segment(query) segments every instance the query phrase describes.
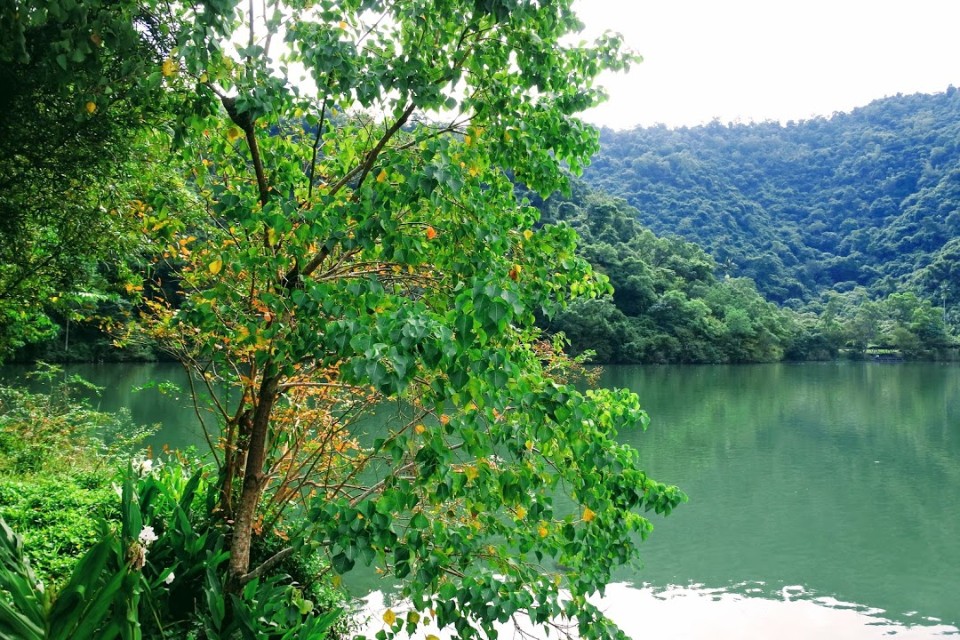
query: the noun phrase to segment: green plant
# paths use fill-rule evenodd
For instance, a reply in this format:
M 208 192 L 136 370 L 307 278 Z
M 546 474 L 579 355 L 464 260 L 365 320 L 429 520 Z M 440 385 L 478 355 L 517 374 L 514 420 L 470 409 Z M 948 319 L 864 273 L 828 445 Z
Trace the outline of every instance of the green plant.
M 214 514 L 230 524 L 229 561 L 205 583 L 230 598 L 254 598 L 281 556 L 316 544 L 338 575 L 363 562 L 396 577 L 415 609 L 409 631 L 428 618 L 466 638 L 493 631 L 495 622 L 525 612 L 540 620 L 577 619 L 584 636 L 613 636 L 617 631 L 586 598 L 610 581 L 613 568 L 637 558 L 636 542 L 653 528 L 638 510 L 666 514 L 686 498 L 678 489 L 653 481 L 641 470 L 636 452 L 617 443 L 617 429 L 643 428 L 648 420 L 634 394 L 610 391 L 582 392 L 562 379 L 570 368 L 561 354 L 546 352 L 534 321 L 579 297 L 592 298 L 609 291 L 608 283 L 575 254 L 575 233 L 568 225 L 539 225 L 537 211 L 516 199 L 515 180 L 543 195 L 566 186 L 565 166 L 577 172 L 597 148 L 597 134 L 575 115 L 603 98 L 593 81 L 603 69 L 624 69 L 636 59 L 612 33 L 577 45 L 569 38 L 580 26 L 570 0 L 543 2 L 444 0 L 429 3 L 320 0 L 310 6 L 279 0 L 252 7 L 227 2 L 201 11 L 182 5 L 180 43 L 156 78 L 195 107 L 176 131 L 182 169 L 204 210 L 190 219 L 163 197 L 145 200 L 143 223 L 159 255 L 154 288 L 172 293 L 145 297 L 141 327 L 187 367 L 195 390 L 208 391 L 221 437 L 215 452 L 220 490 Z M 254 541 L 274 529 L 289 535 L 289 545 L 260 562 L 252 563 Z M 377 405 L 395 408 L 381 437 L 362 438 L 362 421 Z M 293 61 L 315 80 L 309 91 L 285 73 Z M 234 606 L 234 616 L 213 617 L 211 633 L 244 619 Z M 554 497 L 562 492 L 572 506 L 554 510 Z M 388 633 L 399 633 L 405 624 L 393 618 Z M 224 41 L 250 43 L 235 50 L 222 47 Z
M 80 559 L 68 583 L 56 593 L 46 589 L 35 576 L 23 551 L 22 540 L 0 518 L 0 591 L 10 594 L 10 600 L 0 599 L 0 638 L 7 640 L 109 640 L 116 638 L 127 640 L 140 640 L 135 617 L 130 615 L 129 603 L 137 597 L 137 575 L 126 561 L 124 547 L 115 532 L 104 526 L 99 541 Z
M 0 516 L 14 529 L 21 532 L 35 573 L 46 584 L 52 587 L 63 584 L 69 577 L 78 558 L 96 542 L 100 534 L 98 520 L 117 521 L 119 514 L 115 493 L 108 486 L 86 487 L 71 476 L 23 479 L 0 476 Z
M 207 466 L 181 458 L 174 458 L 164 465 L 152 465 L 129 485 L 130 497 L 124 488 L 124 535 L 131 535 L 141 527 L 149 528 L 157 537 L 150 547 L 142 568 L 145 583 L 144 604 L 150 616 L 140 615 L 143 628 L 164 637 L 179 638 L 198 625 L 209 640 L 239 637 L 272 640 L 300 638 L 321 639 L 340 617 L 341 609 L 329 601 L 317 603 L 304 594 L 318 577 L 302 575 L 308 582 L 299 584 L 279 567 L 248 584 L 240 594 L 225 591 L 223 568 L 229 557 L 226 547 L 228 530 L 220 519 L 212 517 L 217 497 L 216 477 Z
M 29 382 L 47 387 L 45 393 L 9 386 L 0 387 L 0 515 L 17 530 L 23 533 L 35 571 L 46 584 L 57 587 L 67 580 L 77 559 L 98 540 L 100 519 L 116 521 L 119 517 L 115 496 L 110 487 L 116 463 L 131 454 L 151 429 L 134 426 L 127 412 L 111 413 L 95 409 L 91 401 L 101 390 L 79 377 L 66 374 L 58 367 L 41 364 L 26 377 Z
M 34 392 L 22 387 L 0 386 L 0 454 L 0 472 L 21 476 L 25 474 L 90 475 L 105 477 L 113 463 L 121 457 L 131 455 L 156 427 L 136 426 L 125 409 L 115 413 L 97 410 L 90 399 L 99 395 L 101 389 L 77 375 L 66 375 L 60 367 L 40 363 L 35 370 L 27 374 L 28 381 L 48 387 L 48 392 Z
M 188 475 L 186 465 L 176 460 L 168 465 L 130 465 L 122 477 L 119 529 L 102 521 L 92 546 L 82 555 L 65 584 L 57 589 L 37 578 L 25 553 L 22 539 L 0 517 L 0 592 L 10 593 L 10 602 L 0 598 L 0 640 L 110 640 L 138 640 L 142 637 L 182 638 L 198 626 L 209 640 L 242 638 L 260 640 L 324 639 L 341 614 L 339 607 L 318 607 L 289 576 L 275 572 L 250 581 L 239 595 L 225 592 L 221 569 L 230 555 L 225 551 L 225 533 L 220 522 L 206 517 L 211 485 L 203 466 Z

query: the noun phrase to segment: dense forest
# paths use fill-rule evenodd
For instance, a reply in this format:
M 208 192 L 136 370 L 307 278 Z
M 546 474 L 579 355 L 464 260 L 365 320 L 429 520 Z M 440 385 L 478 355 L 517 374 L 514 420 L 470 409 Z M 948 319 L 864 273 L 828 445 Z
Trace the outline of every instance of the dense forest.
M 575 351 L 592 349 L 601 362 L 746 362 L 837 357 L 842 352 L 860 357 L 870 348 L 891 349 L 906 357 L 939 357 L 952 344 L 960 300 L 960 148 L 960 97 L 952 87 L 944 94 L 889 97 L 849 113 L 797 123 L 720 124 L 674 129 L 663 127 L 601 132 L 601 149 L 569 197 L 556 196 L 544 201 L 528 194 L 547 222 L 566 221 L 581 235 L 581 254 L 610 278 L 614 291 L 611 298 L 581 301 L 547 324 L 551 330 L 565 331 Z
M 699 246 L 676 237 L 659 237 L 636 222 L 636 210 L 620 200 L 590 192 L 581 185 L 570 198 L 556 197 L 541 205 L 545 222 L 566 222 L 578 231 L 581 253 L 595 268 L 609 277 L 613 290 L 612 297 L 579 300 L 547 323 L 550 330 L 565 332 L 575 351 L 593 350 L 597 361 L 626 363 L 649 362 L 749 362 L 781 360 L 793 332 L 792 315 L 762 298 L 749 278 L 717 278 L 715 261 Z
M 581 256 L 610 278 L 612 297 L 580 300 L 542 325 L 552 332 L 564 331 L 576 352 L 593 350 L 601 363 L 700 362 L 756 362 L 862 356 L 870 347 L 894 350 L 903 357 L 944 357 L 960 315 L 960 144 L 960 98 L 953 88 L 942 94 L 889 97 L 849 113 L 797 123 L 720 124 L 674 129 L 659 127 L 601 132 L 601 148 L 567 197 L 556 194 L 546 200 L 522 188 L 519 195 L 540 209 L 541 224 L 564 223 L 578 231 Z M 97 324 L 132 306 L 122 287 L 114 284 L 107 296 L 76 298 L 52 309 L 61 329 L 54 339 L 20 351 L 20 359 L 108 359 L 152 357 L 149 345 L 117 351 Z
M 556 195 L 543 202 L 528 194 L 542 212 L 542 223 L 568 223 L 578 232 L 580 254 L 611 281 L 612 296 L 578 300 L 544 324 L 549 331 L 565 333 L 574 352 L 594 351 L 597 363 L 736 363 L 832 359 L 840 356 L 859 357 L 885 352 L 908 358 L 933 358 L 949 356 L 943 349 L 953 344 L 945 323 L 945 310 L 910 290 L 879 296 L 858 285 L 846 292 L 826 291 L 820 298 L 794 306 L 779 305 L 765 298 L 751 278 L 734 277 L 700 246 L 674 235 L 658 236 L 637 221 L 641 214 L 623 200 L 595 192 L 582 183 L 575 183 L 570 197 Z
M 724 125 L 718 122 L 699 127 L 671 129 L 663 126 L 622 131 L 602 130 L 600 150 L 583 176 L 592 187 L 623 198 L 637 209 L 638 220 L 656 234 L 675 234 L 700 245 L 716 259 L 721 274 L 751 278 L 768 300 L 796 307 L 829 291 L 846 292 L 863 286 L 874 298 L 908 290 L 951 309 L 960 299 L 960 93 L 952 87 L 942 94 L 898 96 L 879 100 L 851 112 L 783 125 L 774 122 Z

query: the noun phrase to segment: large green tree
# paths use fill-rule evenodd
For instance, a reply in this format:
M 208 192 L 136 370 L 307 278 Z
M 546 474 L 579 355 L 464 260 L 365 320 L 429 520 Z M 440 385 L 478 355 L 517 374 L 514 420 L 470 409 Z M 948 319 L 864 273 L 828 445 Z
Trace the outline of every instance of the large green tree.
M 539 336 L 533 319 L 579 296 L 594 296 L 609 288 L 574 252 L 575 232 L 562 224 L 533 229 L 538 212 L 517 202 L 510 177 L 545 195 L 565 185 L 561 164 L 578 169 L 597 148 L 597 135 L 575 115 L 603 97 L 594 80 L 603 69 L 622 69 L 632 61 L 615 35 L 579 43 L 570 0 L 443 0 L 395 2 L 322 0 L 318 2 L 210 3 L 174 7 L 185 27 L 162 71 L 164 87 L 189 98 L 195 110 L 175 133 L 181 158 L 206 212 L 200 220 L 184 221 L 162 192 L 147 200 L 142 227 L 169 233 L 156 247 L 167 263 L 153 274 L 148 293 L 180 287 L 176 302 L 148 294 L 146 329 L 189 366 L 199 387 L 234 389 L 228 404 L 221 393 L 209 394 L 222 492 L 216 514 L 232 529 L 227 587 L 237 591 L 302 544 L 319 544 L 339 574 L 364 561 L 400 579 L 410 614 L 384 613 L 388 635 L 430 620 L 470 638 L 524 611 L 539 623 L 575 619 L 583 636 L 598 637 L 616 633 L 586 597 L 608 583 L 613 569 L 637 557 L 636 543 L 653 527 L 637 510 L 668 513 L 685 498 L 679 490 L 648 478 L 638 465 L 637 452 L 616 442 L 617 429 L 643 428 L 648 420 L 633 394 L 621 391 L 580 391 L 567 380 L 571 365 Z M 251 547 L 260 533 L 277 529 L 292 543 L 263 564 L 251 565 Z M 386 432 L 365 438 L 362 418 L 374 408 Z M 299 502 L 308 527 L 285 512 Z

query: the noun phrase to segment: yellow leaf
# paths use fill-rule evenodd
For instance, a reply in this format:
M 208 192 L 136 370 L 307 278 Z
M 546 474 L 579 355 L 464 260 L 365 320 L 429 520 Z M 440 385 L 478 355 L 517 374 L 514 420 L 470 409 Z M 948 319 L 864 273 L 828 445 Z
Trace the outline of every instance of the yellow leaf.
M 277 231 L 273 228 L 268 228 L 267 233 L 267 240 L 270 245 L 277 245 Z
M 464 468 L 464 473 L 468 480 L 471 481 L 475 480 L 479 474 L 477 469 L 474 465 L 469 465 Z
M 435 238 L 437 234 L 436 230 L 431 226 L 428 226 L 425 231 L 426 239 L 431 240 Z
M 167 77 L 171 76 L 175 74 L 177 69 L 176 63 L 172 59 L 168 58 L 162 63 L 162 74 Z
M 432 634 L 428 634 L 425 639 L 426 640 L 440 640 L 437 636 Z
M 339 21 L 339 28 L 343 30 L 347 29 L 348 26 L 346 22 L 345 21 L 341 21 L 340 23 Z
M 464 136 L 464 141 L 467 146 L 471 145 L 472 141 L 472 137 L 468 134 Z
M 85 106 L 86 110 L 88 114 L 92 114 L 96 112 L 97 108 L 97 107 L 96 103 L 92 101 L 88 101 Z
M 589 507 L 585 507 L 583 511 L 582 518 L 585 522 L 591 522 L 595 518 L 595 514 Z
M 211 274 L 216 275 L 222 270 L 223 263 L 222 259 L 218 258 L 209 263 L 208 268 Z
M 387 609 L 383 615 L 383 619 L 386 624 L 392 626 L 396 621 L 396 615 L 391 609 Z
M 227 134 L 227 139 L 231 142 L 233 142 L 243 135 L 241 131 L 238 127 L 232 126 L 227 130 L 226 136 Z
M 383 168 L 380 173 L 378 175 L 376 179 L 377 182 L 380 183 L 384 182 L 387 178 L 387 173 Z
M 529 241 L 533 236 L 533 231 L 529 229 L 528 229 L 523 232 L 523 234 L 524 238 Z

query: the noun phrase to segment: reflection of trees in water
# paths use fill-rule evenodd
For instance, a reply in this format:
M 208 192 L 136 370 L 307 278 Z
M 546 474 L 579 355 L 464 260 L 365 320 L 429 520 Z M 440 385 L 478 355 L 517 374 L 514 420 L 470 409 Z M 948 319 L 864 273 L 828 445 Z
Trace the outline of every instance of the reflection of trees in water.
M 670 522 L 659 524 L 660 534 L 646 551 L 650 579 L 689 580 L 721 585 L 733 580 L 760 580 L 772 588 L 788 583 L 804 584 L 818 592 L 882 607 L 897 616 L 911 609 L 957 623 L 953 587 L 945 588 L 945 568 L 960 565 L 960 466 L 960 370 L 954 366 L 922 364 L 882 365 L 855 363 L 793 365 L 609 368 L 603 383 L 635 389 L 652 418 L 647 434 L 626 434 L 652 472 L 684 487 L 692 502 Z
M 909 454 L 922 461 L 960 448 L 960 369 L 947 365 L 913 364 L 883 365 L 856 363 L 818 364 L 787 364 L 744 366 L 610 367 L 604 372 L 603 384 L 633 388 L 652 418 L 650 433 L 634 442 L 642 449 L 651 436 L 665 442 L 703 443 L 705 428 L 711 432 L 709 440 L 720 454 L 734 446 L 761 445 L 771 439 L 763 434 L 788 426 L 800 437 L 837 442 L 848 448 L 860 441 L 878 453 L 896 451 L 898 459 Z M 960 465 L 948 465 L 944 473 L 960 473 Z

